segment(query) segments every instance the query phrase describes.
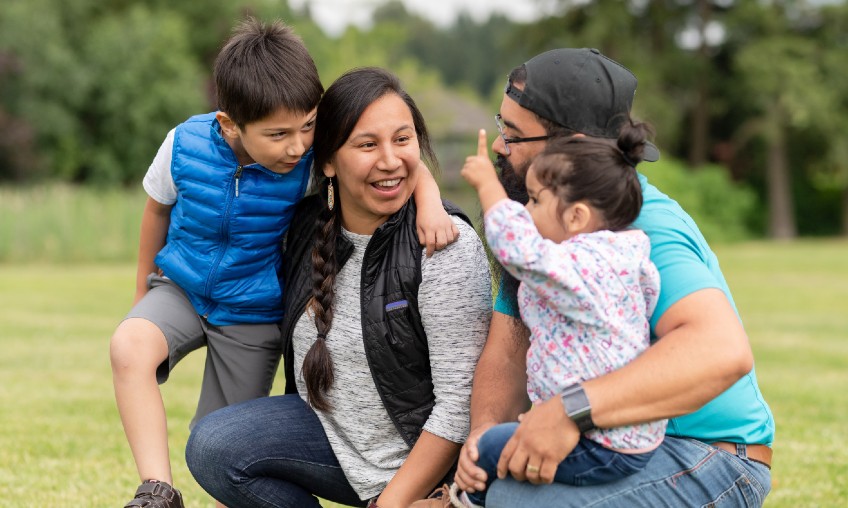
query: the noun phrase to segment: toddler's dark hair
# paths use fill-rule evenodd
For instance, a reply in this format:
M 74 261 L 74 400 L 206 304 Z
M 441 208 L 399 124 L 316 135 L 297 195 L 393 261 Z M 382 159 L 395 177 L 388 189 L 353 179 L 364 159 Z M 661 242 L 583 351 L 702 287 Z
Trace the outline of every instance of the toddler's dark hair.
M 533 160 L 532 169 L 542 186 L 551 189 L 560 200 L 559 215 L 563 212 L 567 204 L 584 201 L 600 211 L 603 216 L 605 228 L 614 231 L 624 230 L 634 222 L 640 213 L 642 202 L 642 190 L 635 167 L 642 160 L 645 140 L 654 133 L 649 124 L 628 119 L 622 126 L 617 142 L 596 138 L 580 137 L 556 138 L 549 140 L 544 151 Z
M 306 114 L 316 107 L 324 91 L 314 62 L 302 41 L 286 24 L 279 20 L 265 24 L 250 16 L 237 25 L 215 60 L 214 74 L 217 96 L 217 107 L 228 115 L 241 129 L 249 123 L 261 120 L 283 108 L 295 113 Z

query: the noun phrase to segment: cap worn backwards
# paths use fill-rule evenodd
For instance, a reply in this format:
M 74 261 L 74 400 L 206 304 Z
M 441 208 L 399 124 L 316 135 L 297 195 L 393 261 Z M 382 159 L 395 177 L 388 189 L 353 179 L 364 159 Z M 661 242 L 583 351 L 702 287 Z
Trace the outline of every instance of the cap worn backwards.
M 636 77 L 627 68 L 603 55 L 596 49 L 561 48 L 545 52 L 524 63 L 527 76 L 522 90 L 516 88 L 511 82 L 507 83 L 504 93 L 523 107 L 561 126 L 590 136 L 616 139 L 623 123 L 628 119 L 637 85 Z M 659 160 L 659 151 L 652 143 L 646 141 L 643 158 L 646 162 Z

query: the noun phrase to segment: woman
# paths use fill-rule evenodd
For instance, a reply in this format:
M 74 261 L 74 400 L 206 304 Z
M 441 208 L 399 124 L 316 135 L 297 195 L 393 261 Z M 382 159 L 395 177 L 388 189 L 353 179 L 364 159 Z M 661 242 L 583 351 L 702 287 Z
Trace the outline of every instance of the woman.
M 212 413 L 195 427 L 186 449 L 188 465 L 198 482 L 217 499 L 229 506 L 319 506 L 315 496 L 354 506 L 404 507 L 423 497 L 448 476 L 469 427 L 469 398 L 474 367 L 485 340 L 491 309 L 489 277 L 483 246 L 473 229 L 449 206 L 460 232 L 459 241 L 430 257 L 424 257 L 416 231 L 414 202 L 410 199 L 422 153 L 432 168 L 436 163 L 421 113 L 390 72 L 369 68 L 350 71 L 328 88 L 318 108 L 314 176 L 323 181 L 321 195 L 303 201 L 292 223 L 286 246 L 287 288 L 284 318 L 286 395 L 250 401 Z

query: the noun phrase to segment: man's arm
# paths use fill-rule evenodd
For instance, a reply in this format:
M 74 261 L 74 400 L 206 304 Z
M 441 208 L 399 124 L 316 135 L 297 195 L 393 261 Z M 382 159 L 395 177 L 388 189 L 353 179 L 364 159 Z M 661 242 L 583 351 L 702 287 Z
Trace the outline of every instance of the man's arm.
M 598 427 L 607 428 L 675 417 L 693 412 L 726 390 L 753 368 L 753 355 L 744 328 L 723 292 L 710 288 L 697 291 L 679 300 L 665 311 L 656 326 L 656 333 L 661 339 L 631 363 L 609 374 L 587 381 L 583 385 L 591 404 L 593 420 Z
M 753 356 L 744 329 L 726 297 L 719 289 L 701 289 L 680 299 L 665 311 L 655 328 L 661 339 L 632 362 L 613 372 L 584 382 L 583 386 L 592 407 L 592 420 L 599 428 L 609 428 L 674 417 L 693 412 L 720 394 L 753 368 Z M 522 423 L 505 448 L 499 464 L 499 472 L 507 470 L 519 480 L 524 479 L 526 464 L 539 465 L 542 475 L 527 479 L 534 483 L 550 483 L 553 474 L 548 474 L 574 446 L 579 436 L 578 428 L 563 415 L 562 401 L 558 396 L 536 406 L 524 416 Z M 521 459 L 512 462 L 512 455 Z
M 158 270 L 154 261 L 155 257 L 165 244 L 170 223 L 170 212 L 173 205 L 163 205 L 148 196 L 143 213 L 141 225 L 137 271 L 136 290 L 133 305 L 139 301 L 147 292 L 147 276 Z
M 486 473 L 475 464 L 478 458 L 477 441 L 486 430 L 499 423 L 517 420 L 519 414 L 527 410 L 530 405 L 526 390 L 527 379 L 526 372 L 526 356 L 529 345 L 529 331 L 519 319 L 496 311 L 492 316 L 487 340 L 475 370 L 471 399 L 471 432 L 460 454 L 456 480 L 461 489 L 470 492 L 485 489 Z

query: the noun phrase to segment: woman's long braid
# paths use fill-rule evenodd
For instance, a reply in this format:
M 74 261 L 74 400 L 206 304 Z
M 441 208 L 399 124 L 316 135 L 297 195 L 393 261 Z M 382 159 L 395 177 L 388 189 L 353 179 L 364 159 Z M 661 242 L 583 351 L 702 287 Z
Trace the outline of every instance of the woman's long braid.
M 388 94 L 395 94 L 403 100 L 409 108 L 418 140 L 422 158 L 431 170 L 436 171 L 438 165 L 422 114 L 410 96 L 403 90 L 397 77 L 383 69 L 369 67 L 351 70 L 337 79 L 325 92 L 317 109 L 316 124 L 320 126 L 315 132 L 313 144 L 314 153 L 313 174 L 316 182 L 326 181 L 326 170 L 331 167 L 335 155 L 348 139 L 365 110 L 375 101 Z M 333 363 L 326 342 L 333 320 L 334 286 L 337 273 L 340 268 L 335 251 L 338 237 L 341 233 L 341 201 L 337 192 L 334 209 L 326 207 L 319 220 L 312 257 L 312 272 L 313 294 L 309 307 L 314 316 L 318 337 L 305 356 L 302 368 L 302 372 L 310 405 L 317 410 L 331 410 L 326 394 L 334 382 Z M 321 191 L 324 198 L 328 198 L 327 187 L 322 184 Z M 333 184 L 339 183 L 334 176 Z
M 310 304 L 317 330 L 317 339 L 310 348 L 304 358 L 302 371 L 307 390 L 309 404 L 316 410 L 327 411 L 332 408 L 325 395 L 334 383 L 334 372 L 332 358 L 326 344 L 326 339 L 333 321 L 334 286 L 338 269 L 336 259 L 336 240 L 339 233 L 339 222 L 337 218 L 339 207 L 337 203 L 333 211 L 326 207 L 322 212 L 316 232 L 315 245 L 312 252 L 312 271 L 313 295 Z

